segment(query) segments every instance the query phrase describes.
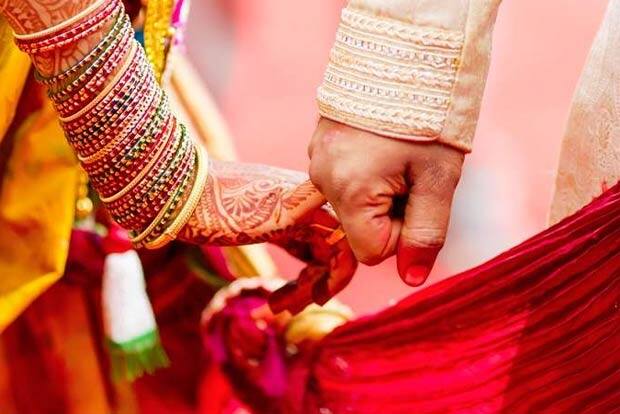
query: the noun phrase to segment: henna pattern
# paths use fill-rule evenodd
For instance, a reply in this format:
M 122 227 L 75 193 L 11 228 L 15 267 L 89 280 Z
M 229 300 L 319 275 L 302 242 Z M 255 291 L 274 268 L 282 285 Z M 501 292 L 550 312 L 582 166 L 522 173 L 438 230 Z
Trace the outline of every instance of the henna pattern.
M 45 28 L 45 23 L 33 7 L 27 1 L 0 0 L 0 10 L 15 31 L 21 33 L 33 32 Z
M 306 183 L 308 177 L 304 174 L 261 165 L 240 164 L 216 161 L 211 161 L 210 172 L 205 190 L 196 210 L 179 236 L 185 240 L 203 244 L 233 245 L 273 241 L 291 229 L 305 213 L 316 208 L 318 204 L 312 203 L 305 209 L 303 204 L 315 197 L 322 199 L 314 187 Z
M 15 30 L 21 33 L 36 32 L 57 24 L 65 20 L 78 13 L 89 5 L 95 0 L 3 0 L 0 4 L 0 11 L 8 17 L 10 21 L 15 23 L 13 26 Z
M 95 1 L 93 0 L 0 0 L 0 12 L 6 16 L 7 20 L 17 33 L 27 33 L 39 31 L 59 23 L 76 14 Z M 76 63 L 101 40 L 108 27 L 104 27 L 101 31 L 76 44 L 71 44 L 61 50 L 37 55 L 32 61 L 41 75 L 50 76 L 59 73 Z

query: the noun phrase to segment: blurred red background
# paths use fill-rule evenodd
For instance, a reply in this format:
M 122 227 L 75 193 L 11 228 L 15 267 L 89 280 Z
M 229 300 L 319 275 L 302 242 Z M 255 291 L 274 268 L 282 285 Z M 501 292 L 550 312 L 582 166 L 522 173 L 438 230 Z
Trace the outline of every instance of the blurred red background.
M 463 178 L 457 196 L 448 243 L 431 278 L 430 283 L 482 262 L 544 228 L 552 190 L 559 148 L 573 92 L 593 38 L 604 11 L 607 0 L 504 0 L 496 25 L 492 65 L 473 154 L 468 157 Z M 314 96 L 320 82 L 344 1 L 324 0 L 305 2 L 285 0 L 194 0 L 187 35 L 187 50 L 220 106 L 233 134 L 242 161 L 264 163 L 300 170 L 307 169 L 306 146 L 317 120 Z M 340 298 L 359 312 L 374 311 L 411 292 L 398 278 L 393 260 L 373 268 L 363 267 Z M 300 264 L 277 249 L 271 249 L 282 274 L 290 277 L 298 271 Z

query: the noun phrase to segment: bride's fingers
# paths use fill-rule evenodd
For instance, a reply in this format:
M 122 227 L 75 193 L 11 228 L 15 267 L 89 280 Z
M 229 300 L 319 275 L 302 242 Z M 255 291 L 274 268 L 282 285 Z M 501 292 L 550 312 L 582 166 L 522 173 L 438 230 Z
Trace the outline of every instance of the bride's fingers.
M 357 261 L 346 240 L 342 239 L 337 243 L 336 247 L 339 251 L 329 260 L 329 271 L 319 280 L 315 284 L 313 291 L 313 301 L 319 305 L 323 305 L 344 289 L 349 284 L 353 277 L 357 267 Z
M 329 266 L 313 264 L 303 269 L 298 279 L 290 282 L 270 295 L 269 300 L 270 309 L 276 314 L 287 310 L 295 315 L 313 303 L 324 305 L 347 286 L 353 277 L 357 263 L 351 251 L 347 249 L 341 251 L 330 260 Z
M 274 314 L 286 311 L 296 314 L 300 312 L 313 302 L 313 288 L 318 281 L 325 276 L 326 268 L 321 266 L 309 265 L 301 271 L 298 279 L 290 282 L 270 294 L 268 301 L 270 307 Z
M 348 285 L 352 278 L 357 266 L 357 262 L 345 236 L 337 221 L 326 212 L 319 210 L 311 218 L 312 223 L 306 228 L 310 231 L 302 235 L 298 234 L 310 249 L 311 257 L 307 260 L 309 264 L 300 274 L 297 280 L 291 282 L 272 294 L 269 300 L 270 306 L 275 313 L 287 310 L 293 313 L 297 313 L 313 302 L 322 305 L 328 301 Z M 298 250 L 300 240 L 290 240 L 286 245 L 287 250 Z
M 295 221 L 296 221 L 314 212 L 326 203 L 326 199 L 310 181 L 306 181 L 291 189 L 282 199 L 282 207 L 290 216 Z

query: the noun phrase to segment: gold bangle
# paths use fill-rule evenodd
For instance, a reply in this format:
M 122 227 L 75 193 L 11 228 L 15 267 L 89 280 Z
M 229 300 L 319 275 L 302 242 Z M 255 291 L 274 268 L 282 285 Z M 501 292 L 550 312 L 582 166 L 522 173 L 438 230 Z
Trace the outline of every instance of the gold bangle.
M 208 155 L 205 149 L 200 144 L 195 144 L 197 148 L 197 171 L 192 189 L 188 198 L 181 210 L 170 225 L 165 229 L 163 233 L 154 240 L 144 243 L 144 247 L 151 249 L 155 249 L 163 246 L 176 238 L 181 229 L 185 226 L 194 212 L 203 193 L 206 183 L 206 177 L 208 173 Z
M 137 244 L 149 236 L 153 231 L 160 223 L 166 213 L 174 201 L 175 197 L 173 193 L 170 197 L 160 211 L 143 232 L 134 237 L 130 239 L 132 243 Z
M 84 164 L 91 164 L 99 160 L 104 157 L 121 142 L 125 139 L 130 130 L 134 129 L 137 126 L 130 123 L 123 127 L 119 133 L 101 148 L 91 155 L 85 156 L 77 155 L 79 161 Z M 162 98 L 162 94 L 155 90 L 155 94 L 151 101 L 149 101 L 141 111 L 140 117 L 144 117 L 148 116 L 148 105 L 150 105 L 157 101 L 161 102 Z M 156 114 L 159 109 L 156 108 Z M 158 88 L 160 92 L 162 90 Z

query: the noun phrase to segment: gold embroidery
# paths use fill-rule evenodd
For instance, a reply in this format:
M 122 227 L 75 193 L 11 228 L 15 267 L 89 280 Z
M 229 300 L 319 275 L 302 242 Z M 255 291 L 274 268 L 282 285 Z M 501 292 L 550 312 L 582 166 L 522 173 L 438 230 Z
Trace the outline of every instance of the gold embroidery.
M 416 136 L 437 137 L 442 130 L 450 104 L 450 98 L 464 41 L 464 35 L 460 32 L 417 26 L 386 18 L 380 18 L 346 7 L 342 13 L 341 22 L 322 84 L 317 93 L 319 109 L 322 116 L 387 136 L 408 138 Z

